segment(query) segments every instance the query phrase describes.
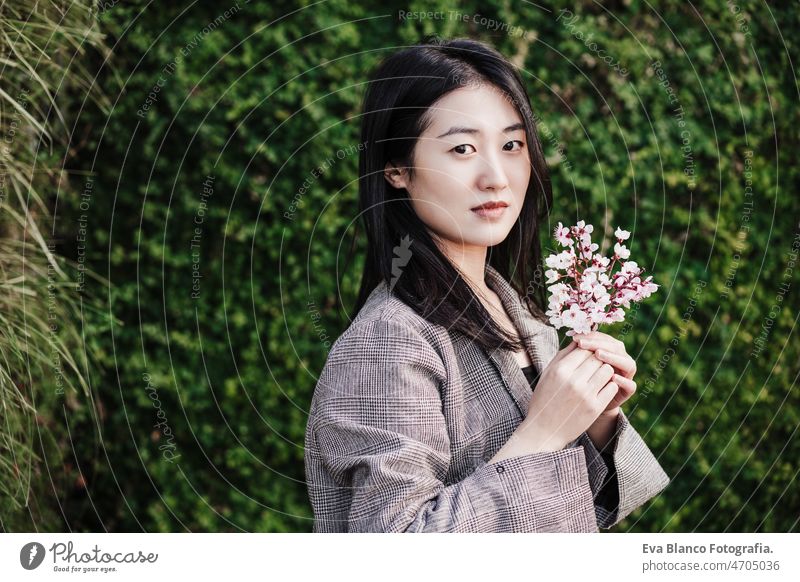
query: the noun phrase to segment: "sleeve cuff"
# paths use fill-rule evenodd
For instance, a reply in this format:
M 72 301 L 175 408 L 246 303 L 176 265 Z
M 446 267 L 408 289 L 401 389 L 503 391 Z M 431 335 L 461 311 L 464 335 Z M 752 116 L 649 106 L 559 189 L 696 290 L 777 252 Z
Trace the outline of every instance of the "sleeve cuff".
M 535 523 L 535 531 L 597 532 L 597 526 L 592 491 L 588 482 L 585 455 L 575 448 L 566 448 L 558 451 L 517 456 L 483 465 L 477 470 L 492 476 L 499 486 L 497 490 L 505 496 L 508 509 L 507 519 L 513 522 L 521 520 L 513 529 L 525 530 L 525 523 Z
M 606 528 L 616 521 L 620 498 L 618 477 L 614 459 L 619 442 L 619 437 L 626 425 L 626 419 L 620 410 L 613 437 L 601 453 L 586 432 L 582 433 L 574 443 L 583 446 L 595 508 L 598 526 Z
M 610 477 L 610 472 L 614 467 L 614 458 L 619 442 L 619 436 L 625 428 L 627 422 L 621 410 L 615 428 L 615 434 L 602 453 L 598 449 L 585 431 L 567 447 L 583 446 L 590 483 L 593 494 L 596 497 L 608 482 Z

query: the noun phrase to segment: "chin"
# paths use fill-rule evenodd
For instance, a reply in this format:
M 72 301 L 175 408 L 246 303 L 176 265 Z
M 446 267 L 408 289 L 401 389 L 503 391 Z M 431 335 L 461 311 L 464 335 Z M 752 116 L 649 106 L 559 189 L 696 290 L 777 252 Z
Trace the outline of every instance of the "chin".
M 466 245 L 490 247 L 500 244 L 506 239 L 511 229 L 495 229 L 495 231 L 490 233 L 488 232 L 482 236 L 470 236 L 462 242 Z

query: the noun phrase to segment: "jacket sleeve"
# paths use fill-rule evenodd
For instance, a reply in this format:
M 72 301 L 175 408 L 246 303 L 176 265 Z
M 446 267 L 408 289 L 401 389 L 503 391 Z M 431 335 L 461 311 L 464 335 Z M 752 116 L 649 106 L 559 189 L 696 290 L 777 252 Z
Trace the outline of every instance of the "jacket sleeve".
M 313 424 L 313 446 L 324 467 L 327 481 L 350 489 L 349 506 L 344 511 L 347 532 L 494 532 L 597 531 L 592 491 L 588 478 L 585 452 L 579 447 L 569 447 L 558 451 L 521 455 L 497 462 L 483 463 L 460 482 L 444 484 L 450 464 L 450 443 L 439 390 L 446 373 L 440 356 L 416 331 L 396 322 L 382 320 L 351 326 L 333 347 L 318 382 L 309 422 Z M 333 504 L 318 492 L 319 505 Z
M 590 482 L 595 499 L 597 523 L 600 528 L 609 529 L 626 517 L 635 509 L 642 505 L 659 493 L 669 484 L 670 479 L 638 432 L 634 429 L 624 411 L 620 410 L 614 437 L 605 448 L 603 452 L 599 452 L 585 431 L 575 442 L 583 446 L 585 453 Z

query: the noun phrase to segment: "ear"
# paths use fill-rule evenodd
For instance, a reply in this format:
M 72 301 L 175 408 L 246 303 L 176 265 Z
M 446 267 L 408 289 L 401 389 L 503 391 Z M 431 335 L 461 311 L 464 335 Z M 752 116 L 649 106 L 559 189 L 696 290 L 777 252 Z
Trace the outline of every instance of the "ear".
M 405 169 L 399 169 L 391 162 L 387 162 L 384 171 L 384 177 L 391 186 L 398 189 L 407 187 L 406 179 L 407 175 Z

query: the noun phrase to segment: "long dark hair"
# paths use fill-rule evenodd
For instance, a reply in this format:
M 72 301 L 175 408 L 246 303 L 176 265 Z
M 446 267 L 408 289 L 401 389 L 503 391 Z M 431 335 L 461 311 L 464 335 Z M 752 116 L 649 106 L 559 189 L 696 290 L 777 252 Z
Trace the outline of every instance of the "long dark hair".
M 389 161 L 408 169 L 410 179 L 414 176 L 413 154 L 416 141 L 430 123 L 429 108 L 435 101 L 451 91 L 472 83 L 487 83 L 502 91 L 520 114 L 524 122 L 532 171 L 521 215 L 505 240 L 487 250 L 487 262 L 499 272 L 523 298 L 533 314 L 543 321 L 546 302 L 538 224 L 548 213 L 552 203 L 550 179 L 528 96 L 518 71 L 503 55 L 485 43 L 471 39 L 427 40 L 394 53 L 381 62 L 370 77 L 363 104 L 359 166 L 359 207 L 367 237 L 366 258 L 354 315 L 358 313 L 372 290 L 383 280 L 400 299 L 429 321 L 463 333 L 488 351 L 500 348 L 516 351 L 522 347 L 518 337 L 508 334 L 493 319 L 456 267 L 441 251 L 411 206 L 407 190 L 392 188 L 384 178 L 384 168 Z

